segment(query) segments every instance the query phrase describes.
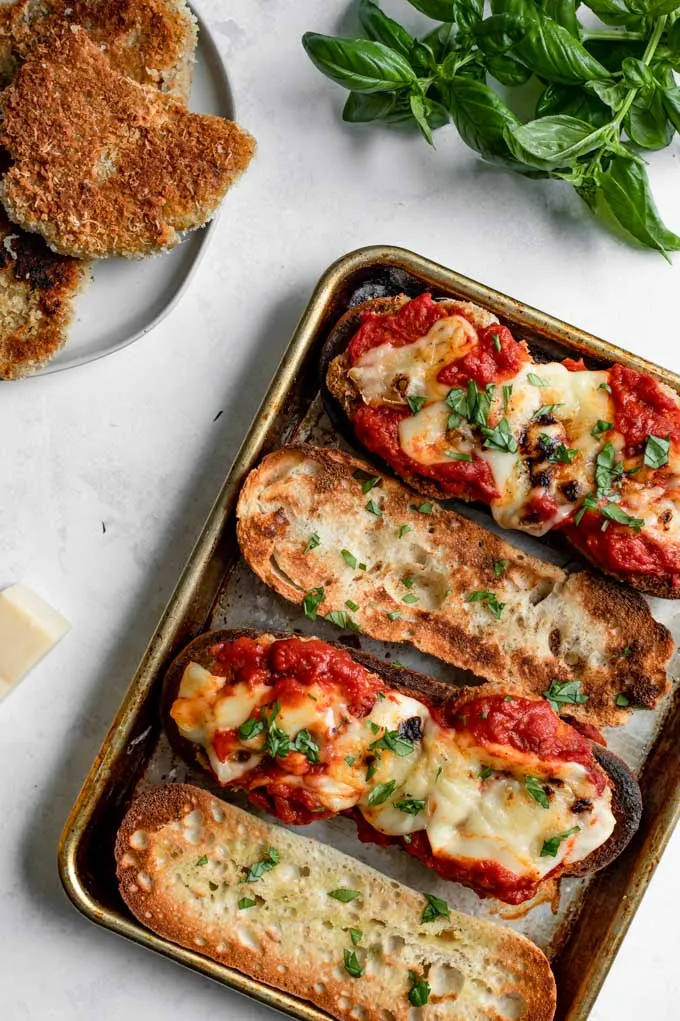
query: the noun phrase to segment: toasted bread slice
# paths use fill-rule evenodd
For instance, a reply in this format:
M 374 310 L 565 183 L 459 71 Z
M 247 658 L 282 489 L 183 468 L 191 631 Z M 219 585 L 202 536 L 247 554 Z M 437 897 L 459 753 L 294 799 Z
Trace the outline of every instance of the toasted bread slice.
M 597 742 L 590 741 L 594 757 L 607 775 L 612 793 L 612 811 L 617 824 L 609 838 L 581 861 L 567 865 L 559 875 L 587 875 L 606 867 L 622 853 L 639 826 L 642 810 L 642 801 L 639 785 L 625 762 Z M 188 740 L 182 735 L 171 713 L 172 706 L 178 696 L 185 669 L 192 662 L 220 676 L 224 670 L 213 656 L 215 646 L 245 637 L 256 641 L 263 633 L 252 629 L 223 629 L 204 633 L 193 640 L 173 661 L 164 678 L 161 702 L 161 713 L 165 731 L 172 746 L 184 760 L 213 775 L 202 745 Z M 423 701 L 429 706 L 446 707 L 446 718 L 453 719 L 458 712 L 464 715 L 466 701 L 487 695 L 520 696 L 518 689 L 511 683 L 501 686 L 488 684 L 476 687 L 453 689 L 450 684 L 358 650 L 342 649 L 345 654 L 350 654 L 355 661 L 380 678 L 391 688 L 411 698 Z M 267 631 L 267 635 L 279 639 L 292 638 L 291 633 Z
M 65 344 L 73 315 L 76 296 L 89 279 L 89 267 L 87 263 L 56 254 L 49 249 L 43 239 L 37 235 L 29 234 L 12 224 L 0 212 L 0 379 L 15 379 L 29 374 L 50 360 Z
M 197 42 L 196 20 L 184 0 L 39 0 L 17 0 L 3 9 L 4 36 L 14 64 L 28 58 L 36 43 L 58 44 L 64 25 L 77 25 L 86 30 L 92 41 L 102 48 L 114 70 L 140 83 L 152 86 L 186 101 L 190 93 L 193 61 Z M 0 47 L 0 70 L 6 67 L 10 73 L 13 65 L 2 61 Z M 11 73 L 4 78 L 10 81 Z
M 320 1007 L 342 1021 L 410 1020 L 414 1011 L 408 995 L 417 977 L 429 985 L 427 1016 L 437 1021 L 551 1021 L 555 1008 L 555 984 L 547 959 L 537 947 L 507 927 L 454 912 L 426 924 L 421 921 L 426 898 L 332 848 L 263 822 L 197 788 L 180 784 L 154 788 L 132 804 L 120 828 L 116 843 L 117 870 L 122 898 L 140 922 L 161 936 Z M 358 894 L 345 903 L 328 895 L 342 888 Z M 252 866 L 264 861 L 270 867 L 253 881 Z
M 0 184 L 0 196 L 11 219 L 28 231 L 40 233 L 55 251 L 81 258 L 140 257 L 172 247 L 180 241 L 180 232 L 203 226 L 214 214 L 225 193 L 247 167 L 256 147 L 252 137 L 232 122 L 216 117 L 189 113 L 181 103 L 147 86 L 140 86 L 112 70 L 104 54 L 79 27 L 65 30 L 57 45 L 37 47 L 0 98 L 4 120 L 0 139 L 15 162 Z
M 298 605 L 311 590 L 323 590 L 318 614 L 344 609 L 347 599 L 360 606 L 352 617 L 366 635 L 389 642 L 409 642 L 422 651 L 495 683 L 514 684 L 524 693 L 541 695 L 553 685 L 578 679 L 588 702 L 567 706 L 575 717 L 599 725 L 620 725 L 630 713 L 616 702 L 622 692 L 631 704 L 653 708 L 669 689 L 665 669 L 674 649 L 670 632 L 652 617 L 642 596 L 588 572 L 568 573 L 519 550 L 460 515 L 417 498 L 407 487 L 376 473 L 372 467 L 340 451 L 306 446 L 284 448 L 267 456 L 247 478 L 238 501 L 238 539 L 243 555 L 256 574 L 279 594 Z M 362 477 L 378 480 L 369 493 L 363 493 Z M 319 545 L 306 552 L 309 539 L 315 533 Z M 377 505 L 378 513 L 366 509 L 370 499 Z

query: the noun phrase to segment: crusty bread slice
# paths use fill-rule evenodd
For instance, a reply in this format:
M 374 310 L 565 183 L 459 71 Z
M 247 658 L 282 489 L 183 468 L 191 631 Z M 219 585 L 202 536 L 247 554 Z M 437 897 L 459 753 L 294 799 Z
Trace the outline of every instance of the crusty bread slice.
M 669 689 L 665 668 L 674 648 L 669 630 L 654 620 L 642 596 L 588 572 L 570 574 L 521 551 L 458 514 L 426 502 L 398 482 L 378 475 L 372 467 L 338 450 L 305 446 L 284 448 L 267 456 L 247 478 L 238 501 L 238 540 L 245 559 L 260 578 L 282 596 L 298 605 L 312 589 L 324 589 L 319 614 L 345 609 L 347 599 L 359 607 L 352 618 L 367 635 L 390 642 L 410 642 L 420 650 L 495 683 L 513 684 L 526 693 L 542 695 L 553 683 L 579 679 L 587 703 L 564 707 L 575 717 L 601 726 L 624 723 L 630 711 L 616 704 L 617 694 L 624 693 L 631 704 L 653 708 Z M 487 598 L 469 599 L 473 593 L 492 593 L 504 607 L 497 620 Z M 360 472 L 378 479 L 378 484 L 364 494 Z M 318 535 L 318 545 L 306 552 L 311 535 Z M 366 508 L 370 499 L 379 507 L 377 515 Z
M 421 1015 L 431 1021 L 551 1021 L 555 1007 L 555 982 L 544 954 L 524 937 L 501 925 L 455 913 L 424 924 L 421 920 L 426 898 L 332 848 L 263 822 L 197 788 L 180 784 L 156 787 L 133 803 L 119 830 L 115 849 L 121 895 L 138 920 L 161 936 L 319 1006 L 342 1021 L 407 1021 L 415 1015 L 407 994 L 413 983 L 409 971 L 429 982 L 430 998 Z M 250 869 L 272 849 L 279 855 L 279 862 L 254 882 L 245 881 Z M 345 968 L 345 952 L 355 955 L 361 975 L 353 978 Z M 329 896 L 331 890 L 354 890 L 359 895 L 346 902 Z M 239 909 L 243 897 L 256 903 Z
M 15 65 L 28 57 L 36 44 L 57 42 L 65 24 L 77 25 L 85 29 L 92 40 L 103 49 L 113 69 L 141 84 L 148 84 L 186 101 L 190 93 L 193 63 L 197 40 L 196 20 L 184 0 L 38 0 L 17 0 L 3 7 L 0 32 L 5 39 Z M 10 80 L 12 65 L 0 59 L 0 69 L 9 68 L 4 80 Z
M 180 241 L 180 232 L 200 227 L 212 217 L 226 192 L 247 167 L 256 147 L 253 138 L 234 123 L 218 117 L 189 113 L 182 104 L 148 86 L 141 86 L 113 71 L 104 55 L 81 28 L 67 28 L 57 42 L 37 47 L 0 98 L 3 120 L 0 138 L 15 162 L 0 184 L 0 196 L 11 219 L 27 230 L 40 233 L 55 251 L 81 258 L 140 257 L 172 247 Z
M 67 339 L 77 294 L 89 280 L 89 267 L 87 263 L 56 254 L 49 249 L 41 236 L 27 233 L 9 222 L 0 210 L 0 379 L 15 379 L 29 374 L 50 360 L 61 348 Z

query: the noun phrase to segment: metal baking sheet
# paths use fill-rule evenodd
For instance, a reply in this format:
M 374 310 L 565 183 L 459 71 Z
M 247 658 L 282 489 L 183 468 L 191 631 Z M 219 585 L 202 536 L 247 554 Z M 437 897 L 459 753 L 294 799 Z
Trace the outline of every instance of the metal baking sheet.
M 161 730 L 157 700 L 165 666 L 190 639 L 207 628 L 245 626 L 309 630 L 336 641 L 340 632 L 324 621 L 309 622 L 298 610 L 269 591 L 249 570 L 240 556 L 235 536 L 235 504 L 243 478 L 265 453 L 287 442 L 308 441 L 327 446 L 340 444 L 324 412 L 319 393 L 319 354 L 331 326 L 346 308 L 369 298 L 403 291 L 413 295 L 430 288 L 436 296 L 467 298 L 493 311 L 542 358 L 581 353 L 592 364 L 615 361 L 648 371 L 680 391 L 680 378 L 493 290 L 402 249 L 377 247 L 359 250 L 339 260 L 322 277 L 209 518 L 66 825 L 59 849 L 60 874 L 68 895 L 83 913 L 102 925 L 296 1017 L 321 1021 L 327 1016 L 313 1006 L 165 940 L 144 929 L 126 910 L 117 891 L 113 854 L 114 833 L 131 798 L 149 786 L 164 781 L 188 781 L 210 788 L 210 779 L 186 766 L 171 750 Z M 641 828 L 628 849 L 613 865 L 590 879 L 563 879 L 558 904 L 543 902 L 527 911 L 480 898 L 460 885 L 443 881 L 398 849 L 359 844 L 348 819 L 315 823 L 304 831 L 333 845 L 413 887 L 444 896 L 453 908 L 494 919 L 528 935 L 549 954 L 558 981 L 558 1021 L 585 1021 L 680 811 L 680 764 L 675 750 L 680 740 L 680 706 L 675 695 L 658 712 L 637 712 L 627 726 L 608 732 L 609 745 L 638 773 L 646 806 Z M 401 645 L 393 646 L 352 635 L 364 648 L 456 682 L 456 671 Z M 562 565 L 575 557 L 556 542 L 503 532 L 505 540 Z M 677 644 L 680 633 L 680 603 L 650 599 L 654 615 L 672 629 Z M 497 531 L 489 515 L 463 505 L 457 509 Z M 672 674 L 678 673 L 677 655 L 672 662 Z

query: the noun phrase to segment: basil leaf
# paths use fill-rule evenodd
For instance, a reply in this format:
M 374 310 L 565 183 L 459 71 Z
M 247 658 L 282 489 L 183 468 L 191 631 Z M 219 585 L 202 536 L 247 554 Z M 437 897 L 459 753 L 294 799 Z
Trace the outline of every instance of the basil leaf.
M 263 857 L 251 866 L 244 881 L 248 883 L 252 883 L 261 879 L 264 874 L 272 870 L 280 861 L 280 854 L 274 847 L 268 848 Z
M 374 806 L 384 804 L 396 789 L 397 783 L 394 778 L 393 780 L 377 785 L 371 792 L 368 797 L 367 802 L 369 806 Z
M 518 160 L 547 169 L 567 166 L 574 163 L 577 158 L 590 152 L 599 147 L 610 130 L 609 124 L 595 129 L 589 123 L 567 115 L 556 115 L 543 117 L 507 131 L 505 135 L 508 146 L 513 154 Z
M 485 60 L 486 66 L 490 75 L 502 84 L 511 87 L 522 85 L 529 81 L 532 76 L 531 70 L 524 65 L 511 54 L 492 54 L 487 56 Z
M 504 608 L 505 604 L 498 601 L 497 597 L 494 593 L 487 590 L 478 590 L 470 593 L 466 598 L 465 602 L 483 602 L 487 607 L 496 619 L 500 619 Z
M 528 794 L 540 805 L 545 809 L 549 809 L 549 801 L 543 785 L 539 779 L 531 775 L 527 775 L 524 780 L 525 788 Z
M 409 971 L 409 979 L 412 983 L 408 993 L 409 1002 L 415 1007 L 421 1007 L 428 1003 L 431 990 L 429 983 L 424 978 L 419 976 L 414 971 Z
M 305 729 L 301 729 L 297 734 L 292 744 L 292 748 L 304 755 L 311 764 L 318 764 L 320 761 L 320 747 L 313 739 L 309 731 Z
M 536 117 L 544 117 L 561 114 L 569 116 L 589 123 L 594 127 L 601 127 L 611 121 L 611 112 L 608 106 L 601 99 L 578 86 L 565 86 L 552 83 L 548 86 L 538 99 L 536 107 Z M 610 86 L 602 86 L 606 89 Z
M 382 738 L 370 744 L 370 750 L 390 750 L 400 757 L 404 757 L 413 753 L 414 749 L 413 742 L 407 738 L 401 735 L 399 729 L 391 731 L 386 731 Z
M 623 82 L 628 88 L 645 89 L 649 88 L 653 89 L 656 84 L 654 77 L 648 66 L 641 59 L 631 56 L 627 56 L 622 62 L 621 68 Z
M 455 16 L 454 11 L 456 4 L 455 0 L 407 0 L 410 4 L 422 13 L 436 21 L 451 22 L 455 21 Z
M 626 0 L 627 4 L 632 12 L 637 13 L 641 16 L 655 18 L 672 13 L 680 7 L 680 0 Z
M 238 902 L 238 906 L 239 910 L 247 909 L 256 905 L 256 900 L 248 897 L 242 897 Z
M 667 252 L 680 250 L 680 237 L 666 228 L 660 218 L 654 202 L 644 166 L 620 156 L 615 156 L 600 177 L 599 188 L 608 209 L 619 224 L 631 235 L 644 246 L 659 251 L 665 256 Z
M 350 92 L 344 107 L 342 115 L 343 120 L 348 123 L 366 123 L 387 119 L 390 112 L 394 110 L 397 99 L 395 93 L 370 93 Z
M 485 438 L 484 444 L 484 448 L 513 453 L 517 453 L 518 447 L 517 442 L 510 429 L 507 419 L 504 417 L 494 429 L 484 426 L 481 427 L 481 431 Z
M 338 888 L 328 892 L 328 896 L 343 903 L 347 903 L 352 901 L 361 896 L 359 891 L 347 888 Z
M 317 547 L 320 543 L 320 536 L 316 532 L 311 534 L 304 551 L 306 553 L 312 550 Z
M 600 82 L 591 82 L 587 85 L 603 103 L 613 111 L 617 112 L 625 100 L 628 94 L 628 90 L 623 84 L 611 84 Z M 585 116 L 584 119 L 590 119 Z
M 640 20 L 640 16 L 625 5 L 624 0 L 581 0 L 605 24 L 619 26 L 629 26 L 636 25 Z
M 491 0 L 492 13 L 508 13 L 523 19 L 526 24 L 526 34 L 517 47 L 517 55 L 536 75 L 549 81 L 568 84 L 597 80 L 607 80 L 611 77 L 609 73 L 568 30 L 548 17 L 532 0 Z
M 362 492 L 365 496 L 371 489 L 380 484 L 381 480 L 381 476 L 373 476 L 361 469 L 357 469 L 352 476 L 355 479 L 362 482 Z
M 680 89 L 676 86 L 672 86 L 663 90 L 662 94 L 662 100 L 668 118 L 677 132 L 680 132 Z M 680 21 L 675 24 L 680 25 Z
M 352 978 L 360 978 L 364 973 L 364 969 L 360 965 L 356 956 L 356 952 L 346 949 L 343 951 L 344 959 L 344 969 Z
M 351 941 L 354 946 L 358 945 L 363 937 L 363 931 L 359 929 L 354 928 L 350 928 L 349 931 Z
M 467 29 L 474 30 L 481 21 L 483 12 L 484 0 L 455 0 L 454 6 L 456 22 L 461 30 L 465 31 Z
M 580 830 L 580 827 L 574 826 L 568 830 L 544 841 L 540 853 L 540 857 L 549 856 L 555 857 L 562 842 Z
M 661 90 L 656 90 L 646 98 L 641 95 L 635 98 L 624 119 L 624 128 L 631 141 L 641 148 L 654 151 L 667 147 L 671 142 L 674 132 L 673 126 L 668 120 Z
M 575 38 L 580 41 L 581 37 L 581 27 L 576 15 L 576 0 L 543 0 L 541 6 L 544 11 L 551 19 L 564 28 Z
M 645 523 L 644 520 L 630 515 L 625 511 L 617 503 L 606 503 L 598 508 L 600 514 L 607 519 L 629 527 L 636 532 L 640 532 Z
M 488 159 L 499 157 L 512 161 L 512 157 L 505 138 L 504 132 L 520 126 L 520 122 L 507 106 L 491 88 L 483 83 L 457 76 L 450 84 L 447 93 L 447 105 L 460 136 L 467 145 Z
M 316 620 L 318 608 L 325 597 L 325 592 L 323 587 L 317 587 L 306 593 L 303 599 L 303 608 L 305 616 L 312 621 Z
M 575 680 L 560 682 L 554 679 L 550 685 L 549 689 L 542 693 L 544 698 L 548 701 L 554 711 L 558 714 L 561 710 L 561 706 L 565 704 L 584 704 L 589 700 L 589 696 L 582 694 L 580 690 L 581 681 Z
M 410 108 L 414 118 L 423 136 L 430 146 L 434 147 L 432 133 L 427 116 L 426 105 L 426 99 L 420 94 L 414 91 L 409 98 Z M 422 401 L 421 408 L 425 403 L 427 398 L 417 397 L 407 398 L 407 402 L 411 408 L 413 414 L 418 413 L 413 409 L 412 401 Z
M 630 706 L 630 699 L 623 693 L 618 693 L 615 699 L 615 706 L 624 708 Z
M 316 67 L 331 80 L 348 89 L 359 92 L 392 92 L 415 81 L 417 75 L 401 54 L 378 42 L 363 40 L 336 38 L 315 33 L 305 33 L 302 40 L 306 52 Z
M 361 25 L 370 40 L 382 43 L 408 58 L 415 42 L 414 37 L 403 27 L 385 14 L 374 0 L 359 0 L 358 14 Z
M 423 408 L 427 401 L 427 398 L 423 396 L 407 396 L 406 401 L 412 414 L 415 415 Z
M 505 573 L 507 569 L 509 562 L 507 559 L 500 559 L 495 561 L 494 562 L 494 573 L 496 578 L 502 577 Z
M 425 809 L 425 800 L 416 799 L 411 797 L 406 797 L 394 802 L 395 807 L 400 811 L 406 814 L 416 815 Z
M 643 461 L 645 466 L 654 469 L 661 468 L 667 464 L 669 458 L 670 440 L 650 435 L 646 442 Z
M 430 49 L 436 62 L 441 64 L 450 53 L 455 52 L 457 41 L 457 32 L 454 24 L 450 22 L 438 26 L 422 38 L 421 42 Z
M 430 894 L 424 894 L 427 902 L 421 917 L 421 923 L 428 923 L 435 920 L 438 917 L 443 917 L 450 920 L 450 910 L 448 904 L 442 899 Z
M 258 735 L 265 729 L 265 722 L 261 719 L 253 717 L 245 721 L 238 729 L 239 737 L 243 740 L 249 740 Z

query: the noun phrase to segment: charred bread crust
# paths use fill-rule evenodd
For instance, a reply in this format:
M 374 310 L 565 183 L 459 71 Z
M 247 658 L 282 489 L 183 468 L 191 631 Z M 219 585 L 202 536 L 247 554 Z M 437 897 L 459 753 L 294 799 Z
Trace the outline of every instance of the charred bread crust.
M 612 789 L 612 811 L 616 820 L 616 827 L 608 840 L 582 861 L 565 870 L 564 875 L 587 875 L 606 867 L 623 851 L 638 828 L 642 810 L 641 794 L 636 779 L 624 761 L 602 746 L 590 741 L 596 759 L 607 775 Z M 161 701 L 163 725 L 171 745 L 185 761 L 211 774 L 207 761 L 199 746 L 183 738 L 170 714 L 170 709 L 178 693 L 183 673 L 189 662 L 196 662 L 209 671 L 215 663 L 210 648 L 222 642 L 230 642 L 243 637 L 256 639 L 265 633 L 259 630 L 241 628 L 207 632 L 194 639 L 171 664 L 165 676 Z M 454 703 L 499 689 L 499 685 L 483 685 L 456 689 L 445 682 L 380 659 L 368 653 L 348 649 L 335 643 L 327 643 L 348 653 L 357 662 L 380 677 L 391 687 L 410 697 L 421 697 L 436 705 L 442 705 L 449 701 Z M 276 639 L 299 637 L 291 632 L 266 631 Z M 519 697 L 520 692 L 508 685 L 503 691 L 513 691 Z
M 301 604 L 304 593 L 323 585 L 326 611 L 343 606 L 348 597 L 361 604 L 353 619 L 366 634 L 386 642 L 404 642 L 487 681 L 506 684 L 510 676 L 524 694 L 542 695 L 554 681 L 563 683 L 579 676 L 588 703 L 573 706 L 573 715 L 598 726 L 622 724 L 631 712 L 616 703 L 617 694 L 625 693 L 631 704 L 654 708 L 669 689 L 666 668 L 674 647 L 670 632 L 653 618 L 641 595 L 589 571 L 570 573 L 524 552 L 456 512 L 434 505 L 430 514 L 420 513 L 409 489 L 389 476 L 380 480 L 382 515 L 369 521 L 356 473 L 371 467 L 343 451 L 305 445 L 282 448 L 267 456 L 246 478 L 237 507 L 237 537 L 247 564 L 267 585 L 290 602 Z M 362 542 L 366 561 L 370 557 L 373 567 L 359 577 L 348 578 L 344 564 L 338 564 L 338 544 L 322 546 L 312 557 L 302 551 L 312 531 L 334 533 L 341 523 L 344 543 Z M 394 611 L 404 610 L 392 593 L 403 573 L 440 580 L 447 593 L 445 599 L 412 606 L 408 629 Z M 469 616 L 467 595 L 475 590 L 495 590 L 507 608 L 492 628 Z M 408 537 L 395 545 L 388 538 L 407 522 Z M 495 577 L 495 562 L 507 561 L 502 580 Z
M 396 474 L 391 466 L 361 444 L 354 432 L 351 421 L 351 412 L 361 398 L 348 374 L 350 366 L 347 351 L 349 343 L 361 324 L 361 316 L 365 311 L 380 315 L 393 315 L 412 299 L 402 294 L 394 297 L 369 300 L 345 313 L 334 327 L 324 345 L 320 359 L 322 394 L 325 408 L 335 428 L 350 445 L 382 470 L 392 475 Z M 607 575 L 643 593 L 665 599 L 680 600 L 680 586 L 662 578 L 633 572 L 624 574 L 607 570 L 584 549 L 569 543 L 585 560 Z M 398 474 L 400 478 L 420 494 L 440 500 L 452 499 L 436 480 L 416 475 Z M 475 317 L 483 315 L 485 310 L 471 303 L 439 298 L 437 303 L 446 307 L 450 314 L 460 310 L 476 326 Z M 467 499 L 464 493 L 459 499 Z

